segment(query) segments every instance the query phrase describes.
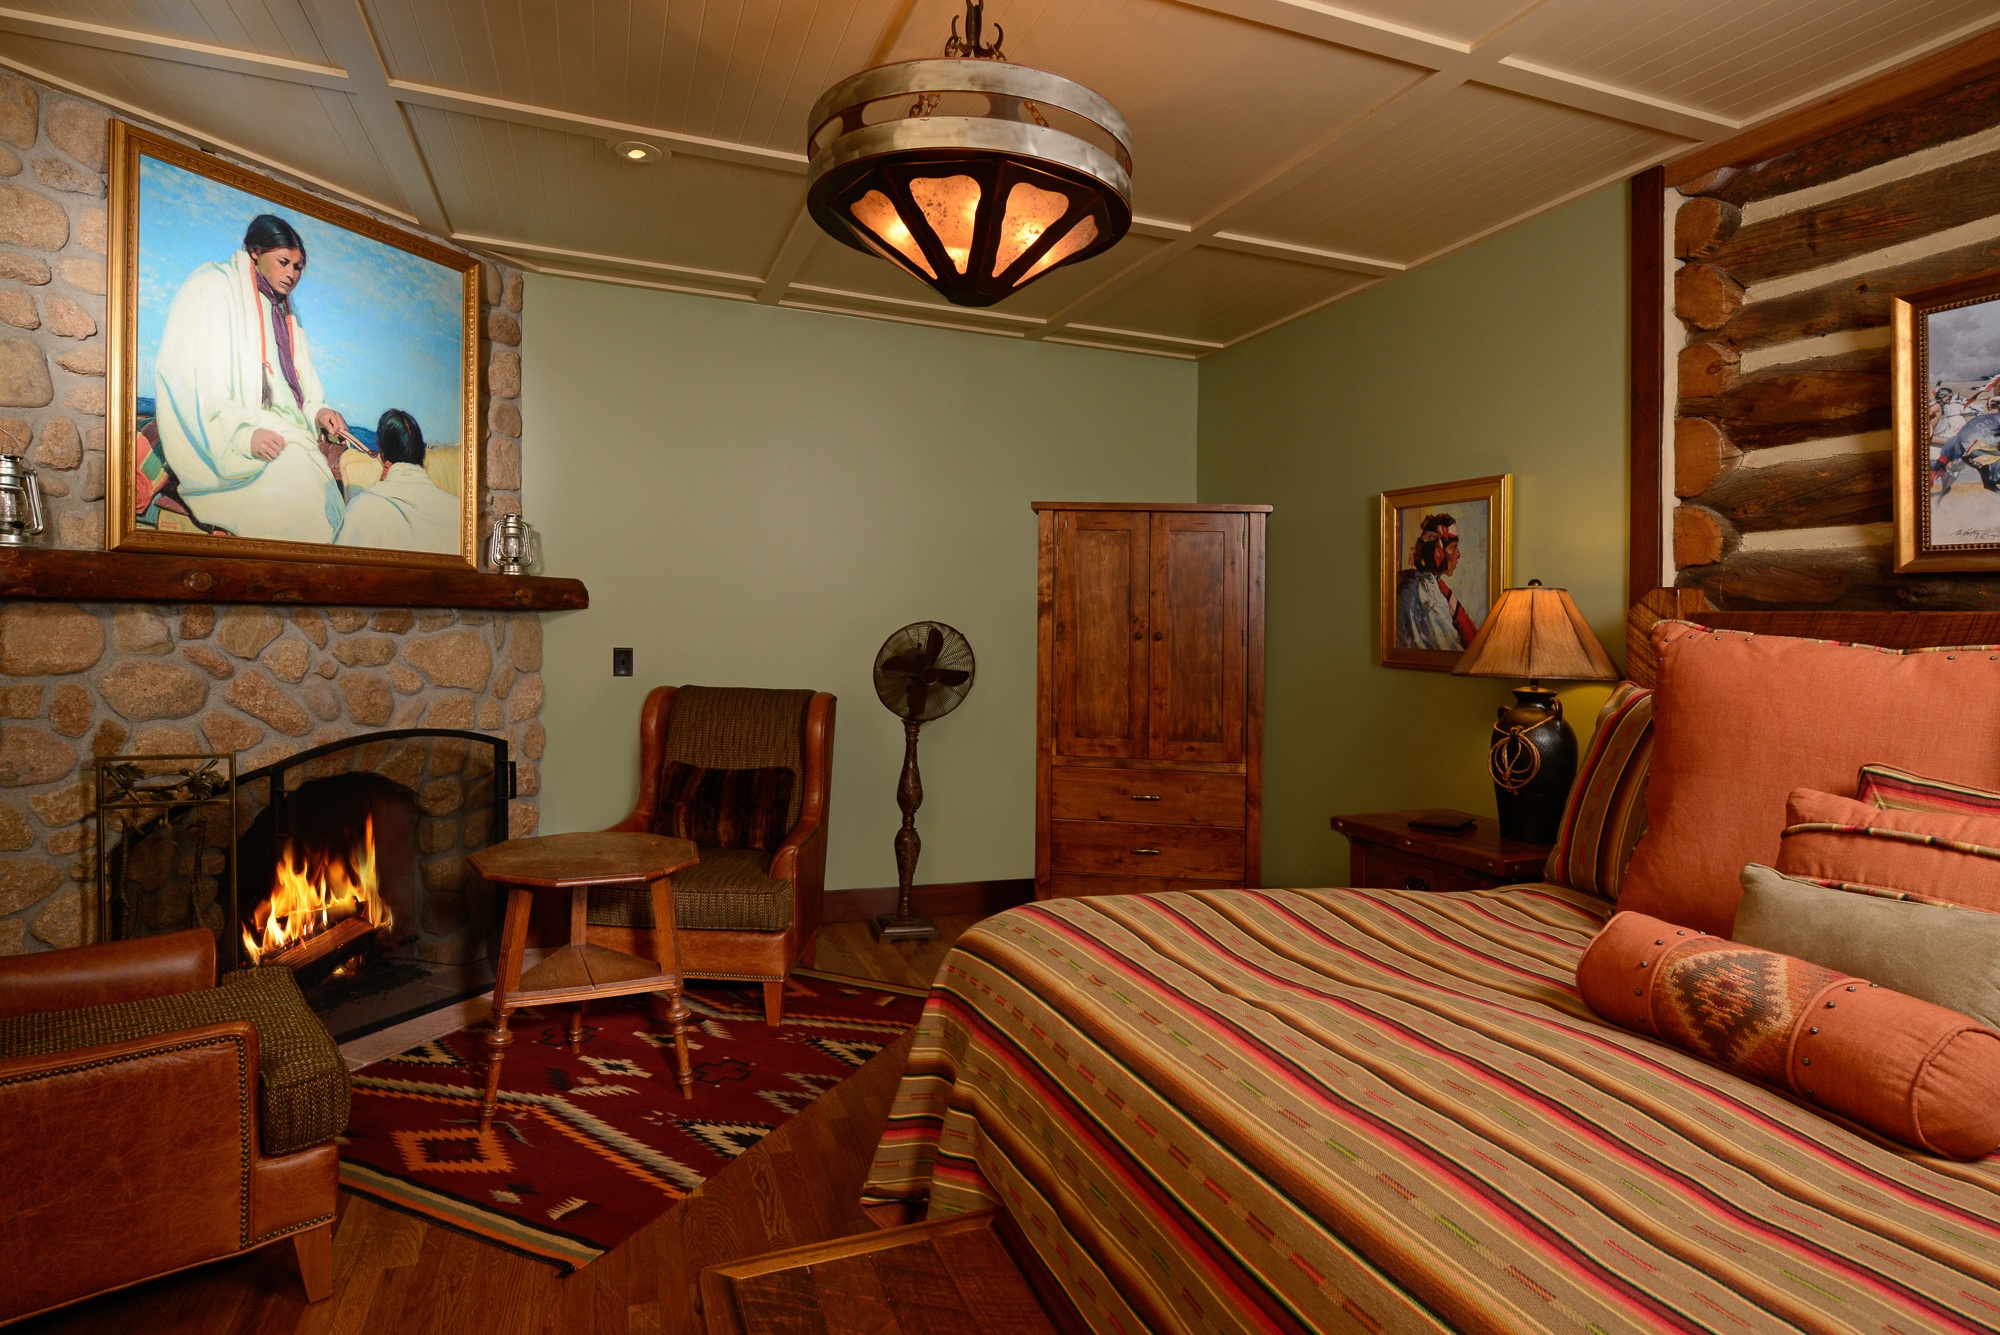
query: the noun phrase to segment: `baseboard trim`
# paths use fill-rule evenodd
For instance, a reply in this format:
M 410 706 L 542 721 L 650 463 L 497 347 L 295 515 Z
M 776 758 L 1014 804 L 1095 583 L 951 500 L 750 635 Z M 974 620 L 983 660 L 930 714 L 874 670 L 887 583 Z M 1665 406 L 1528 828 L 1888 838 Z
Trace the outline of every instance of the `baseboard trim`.
M 922 884 L 912 886 L 912 906 L 917 912 L 929 915 L 977 913 L 994 913 L 1032 900 L 1035 882 L 1030 878 Z M 899 895 L 897 886 L 826 891 L 824 896 L 821 921 L 832 923 L 862 921 L 895 911 Z

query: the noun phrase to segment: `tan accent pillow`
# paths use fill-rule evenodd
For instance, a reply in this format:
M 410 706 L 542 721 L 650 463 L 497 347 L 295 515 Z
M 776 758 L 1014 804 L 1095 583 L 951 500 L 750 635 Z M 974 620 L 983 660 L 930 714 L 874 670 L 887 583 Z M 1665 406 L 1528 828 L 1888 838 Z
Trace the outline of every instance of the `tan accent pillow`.
M 1734 939 L 1741 943 L 1795 957 L 1845 973 L 1856 975 L 1971 1017 L 1988 1026 L 2000 1029 L 2000 914 L 1833 888 L 1752 863 L 1741 871 L 1742 896 L 1735 922 Z

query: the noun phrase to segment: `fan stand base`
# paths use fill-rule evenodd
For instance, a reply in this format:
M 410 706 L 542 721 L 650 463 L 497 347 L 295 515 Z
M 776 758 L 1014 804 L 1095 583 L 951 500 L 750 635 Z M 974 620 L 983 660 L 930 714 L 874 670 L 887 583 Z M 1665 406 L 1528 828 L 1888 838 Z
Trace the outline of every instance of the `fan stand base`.
M 882 914 L 871 919 L 871 928 L 877 941 L 929 940 L 938 938 L 940 933 L 931 919 L 918 913 L 906 918 L 899 918 L 892 914 Z

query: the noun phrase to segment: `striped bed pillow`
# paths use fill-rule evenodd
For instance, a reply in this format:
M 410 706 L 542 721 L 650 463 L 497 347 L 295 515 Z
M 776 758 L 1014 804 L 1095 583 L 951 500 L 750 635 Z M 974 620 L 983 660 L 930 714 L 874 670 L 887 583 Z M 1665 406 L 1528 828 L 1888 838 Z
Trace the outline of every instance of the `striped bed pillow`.
M 1856 795 L 1858 801 L 1882 809 L 1946 812 L 1979 815 L 2000 815 L 2000 794 L 1930 778 L 1888 766 L 1871 764 L 1860 768 Z
M 1621 682 L 1598 716 L 1597 729 L 1578 778 L 1570 792 L 1557 841 L 1545 866 L 1547 880 L 1615 902 L 1627 863 L 1646 825 L 1645 797 L 1647 773 L 1653 747 L 1654 692 L 1630 682 Z

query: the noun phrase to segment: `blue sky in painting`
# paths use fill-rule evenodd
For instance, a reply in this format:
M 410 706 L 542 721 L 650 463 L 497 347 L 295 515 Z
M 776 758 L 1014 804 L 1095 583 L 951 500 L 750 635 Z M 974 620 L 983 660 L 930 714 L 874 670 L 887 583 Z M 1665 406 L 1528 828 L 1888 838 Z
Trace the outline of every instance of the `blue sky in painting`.
M 462 277 L 460 272 L 143 155 L 140 179 L 137 353 L 137 394 L 153 397 L 155 356 L 173 298 L 188 275 L 202 263 L 227 261 L 240 247 L 246 226 L 258 213 L 274 213 L 289 222 L 305 241 L 308 268 L 294 295 L 294 306 L 330 404 L 357 426 L 372 428 L 386 408 L 400 407 L 417 417 L 429 444 L 459 444 L 462 379 Z

